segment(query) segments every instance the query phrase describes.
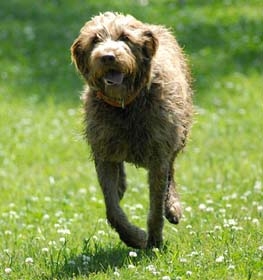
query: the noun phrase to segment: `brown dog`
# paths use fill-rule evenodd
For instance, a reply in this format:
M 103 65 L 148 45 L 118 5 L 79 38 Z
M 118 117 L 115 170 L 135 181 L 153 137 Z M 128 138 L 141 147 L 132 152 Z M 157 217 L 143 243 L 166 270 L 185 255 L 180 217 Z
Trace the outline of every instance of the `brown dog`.
M 174 37 L 167 29 L 161 26 L 145 24 L 128 15 L 107 12 L 96 16 L 81 29 L 80 34 L 71 47 L 72 59 L 87 83 L 84 92 L 86 137 L 91 147 L 99 180 L 104 196 L 108 221 L 127 245 L 136 248 L 148 248 L 162 246 L 163 213 L 171 223 L 177 224 L 181 216 L 180 202 L 176 190 L 173 165 L 176 155 L 185 145 L 188 132 L 190 128 L 192 115 L 192 93 L 190 85 L 190 77 L 184 56 Z M 124 166 L 125 161 L 148 169 L 150 193 L 150 209 L 148 219 L 148 234 L 134 225 L 130 224 L 119 203 L 126 189 L 126 184 Z

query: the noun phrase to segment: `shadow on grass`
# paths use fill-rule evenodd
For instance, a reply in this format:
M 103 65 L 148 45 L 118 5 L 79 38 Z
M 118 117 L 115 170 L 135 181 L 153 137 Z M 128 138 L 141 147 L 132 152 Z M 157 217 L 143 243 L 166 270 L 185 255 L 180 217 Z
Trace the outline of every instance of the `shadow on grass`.
M 98 248 L 95 254 L 88 250 L 83 252 L 79 255 L 70 257 L 72 258 L 66 261 L 64 266 L 59 272 L 57 276 L 60 279 L 66 279 L 73 276 L 82 275 L 88 276 L 93 274 L 102 273 L 106 273 L 107 270 L 113 271 L 117 268 L 121 268 L 125 263 L 127 259 L 128 251 L 126 248 L 120 247 L 115 248 Z
M 145 259 L 149 262 L 156 257 L 156 253 L 152 250 L 137 250 L 130 248 L 126 247 L 121 243 L 114 247 L 107 247 L 106 244 L 104 248 L 100 245 L 96 245 L 96 243 L 91 247 L 89 241 L 84 241 L 84 245 L 81 253 L 76 255 L 71 255 L 70 258 L 65 257 L 64 265 L 56 271 L 52 273 L 51 277 L 46 279 L 70 279 L 77 275 L 85 276 L 89 277 L 89 276 L 101 273 L 108 273 L 112 274 L 119 269 L 123 267 L 127 268 L 129 264 L 135 265 Z M 136 252 L 136 256 L 128 256 L 131 251 Z

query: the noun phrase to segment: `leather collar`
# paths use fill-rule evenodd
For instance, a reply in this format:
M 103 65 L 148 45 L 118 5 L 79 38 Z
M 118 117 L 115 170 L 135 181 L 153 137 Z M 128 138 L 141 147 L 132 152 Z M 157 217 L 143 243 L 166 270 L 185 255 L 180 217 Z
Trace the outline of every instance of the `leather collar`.
M 98 99 L 102 100 L 106 103 L 114 107 L 121 108 L 123 109 L 128 105 L 133 102 L 135 98 L 139 95 L 140 91 L 133 95 L 129 95 L 125 98 L 124 99 L 111 97 L 107 96 L 102 92 L 101 91 L 97 91 L 96 95 Z

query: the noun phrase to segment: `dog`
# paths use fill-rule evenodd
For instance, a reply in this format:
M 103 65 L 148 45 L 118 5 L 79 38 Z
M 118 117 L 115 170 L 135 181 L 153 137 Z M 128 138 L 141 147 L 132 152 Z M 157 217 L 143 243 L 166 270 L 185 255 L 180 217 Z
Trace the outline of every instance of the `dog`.
M 71 46 L 71 56 L 73 62 L 85 81 L 85 86 L 83 94 L 84 109 L 85 137 L 91 148 L 99 183 L 103 192 L 105 202 L 107 219 L 112 227 L 117 231 L 121 240 L 128 246 L 142 249 L 146 248 L 161 247 L 163 242 L 162 234 L 164 222 L 164 214 L 170 223 L 177 224 L 182 216 L 182 212 L 174 178 L 174 161 L 179 151 L 183 150 L 191 126 L 193 111 L 191 81 L 191 77 L 186 58 L 171 31 L 163 26 L 147 24 L 136 19 L 132 16 L 111 12 L 96 15 L 81 28 L 80 33 Z M 144 167 L 148 172 L 150 208 L 147 223 L 147 232 L 131 224 L 119 204 L 126 189 L 126 177 L 124 167 L 124 162 L 132 163 L 140 167 Z

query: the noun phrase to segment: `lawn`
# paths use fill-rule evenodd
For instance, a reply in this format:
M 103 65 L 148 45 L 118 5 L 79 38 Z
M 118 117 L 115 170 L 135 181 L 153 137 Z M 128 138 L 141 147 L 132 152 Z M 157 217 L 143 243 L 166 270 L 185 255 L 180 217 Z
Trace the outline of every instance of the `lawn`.
M 263 279 L 263 120 L 263 2 L 259 0 L 233 0 L 139 1 L 133 0 L 113 1 L 56 1 L 8 0 L 0 4 L 0 161 L 0 279 L 172 279 Z M 106 222 L 103 198 L 98 185 L 88 146 L 82 138 L 82 117 L 80 96 L 82 81 L 71 63 L 69 49 L 81 26 L 93 15 L 106 10 L 114 10 L 132 14 L 143 21 L 171 26 L 189 58 L 194 79 L 196 116 L 187 150 L 178 157 L 176 165 L 176 176 L 185 213 L 180 224 L 175 226 L 165 222 L 164 232 L 165 244 L 161 250 L 143 251 L 126 247 Z M 148 190 L 145 170 L 127 166 L 129 189 L 121 204 L 132 221 L 145 229 L 148 207 Z

